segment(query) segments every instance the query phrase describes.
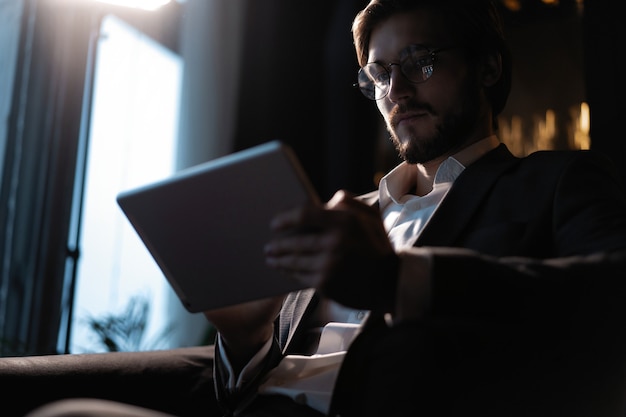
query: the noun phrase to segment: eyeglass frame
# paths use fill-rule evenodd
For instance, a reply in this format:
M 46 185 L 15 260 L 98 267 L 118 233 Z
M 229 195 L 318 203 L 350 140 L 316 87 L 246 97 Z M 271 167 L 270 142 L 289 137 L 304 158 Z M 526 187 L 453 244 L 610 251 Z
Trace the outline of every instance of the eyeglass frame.
M 437 54 L 446 50 L 457 48 L 459 46 L 449 46 L 432 49 L 422 44 L 412 44 L 402 49 L 401 54 L 405 51 L 418 47 L 417 48 L 425 49 L 426 53 L 424 56 L 429 56 L 432 61 L 430 72 L 426 78 L 419 81 L 415 81 L 409 78 L 402 69 L 402 60 L 399 62 L 390 62 L 385 64 L 375 61 L 369 62 L 359 69 L 357 74 L 357 78 L 360 78 L 365 68 L 366 67 L 371 64 L 375 64 L 383 68 L 387 75 L 387 80 L 386 91 L 379 97 L 373 96 L 366 93 L 358 79 L 353 85 L 353 87 L 358 88 L 364 96 L 368 99 L 375 101 L 385 98 L 389 94 L 391 77 L 392 76 L 391 67 L 395 65 L 399 66 L 401 74 L 410 82 L 414 84 L 420 84 L 429 80 L 434 72 L 434 66 Z M 369 80 L 370 85 L 372 85 L 375 92 L 378 87 L 375 82 L 365 75 Z M 428 66 L 422 66 L 422 69 L 426 67 Z

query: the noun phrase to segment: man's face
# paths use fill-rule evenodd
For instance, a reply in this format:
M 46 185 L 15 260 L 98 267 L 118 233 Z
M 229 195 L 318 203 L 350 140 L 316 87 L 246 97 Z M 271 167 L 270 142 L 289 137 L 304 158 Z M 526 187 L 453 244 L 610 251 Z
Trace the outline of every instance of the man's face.
M 477 120 L 484 116 L 484 100 L 480 82 L 468 66 L 464 56 L 465 50 L 457 45 L 446 32 L 443 20 L 438 16 L 423 10 L 416 10 L 408 13 L 396 14 L 381 24 L 371 33 L 368 62 L 377 62 L 384 65 L 400 62 L 401 52 L 414 43 L 423 45 L 432 50 L 454 47 L 437 53 L 432 75 L 425 82 L 415 83 L 410 81 L 401 73 L 399 65 L 392 65 L 389 93 L 385 97 L 376 101 L 379 110 L 384 118 L 388 130 L 400 156 L 410 163 L 423 163 L 444 158 L 457 151 L 465 143 L 475 140 Z

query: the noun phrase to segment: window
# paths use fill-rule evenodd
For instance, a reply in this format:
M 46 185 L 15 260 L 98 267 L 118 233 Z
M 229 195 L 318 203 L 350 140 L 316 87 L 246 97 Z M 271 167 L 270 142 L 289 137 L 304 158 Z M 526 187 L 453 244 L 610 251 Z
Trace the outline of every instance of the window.
M 148 300 L 149 311 L 144 338 L 122 340 L 121 350 L 141 350 L 172 347 L 177 344 L 176 338 L 170 336 L 160 344 L 158 340 L 176 318 L 173 309 L 181 311 L 182 307 L 157 266 L 117 205 L 115 198 L 120 191 L 142 185 L 169 176 L 174 170 L 182 65 L 180 57 L 114 16 L 108 16 L 103 20 L 96 50 L 92 105 L 85 163 L 84 188 L 76 191 L 83 194 L 82 207 L 75 211 L 75 224 L 80 218 L 80 227 L 76 227 L 80 257 L 77 262 L 75 292 L 69 332 L 69 352 L 74 353 L 110 350 L 90 327 L 88 319 L 93 318 L 102 322 L 106 316 L 127 314 L 130 303 L 138 297 Z

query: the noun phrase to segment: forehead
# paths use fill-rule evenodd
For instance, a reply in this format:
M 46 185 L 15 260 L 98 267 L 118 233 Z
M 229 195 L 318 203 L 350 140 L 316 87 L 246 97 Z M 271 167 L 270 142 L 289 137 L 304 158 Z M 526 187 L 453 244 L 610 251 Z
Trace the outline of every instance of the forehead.
M 377 25 L 371 33 L 368 54 L 368 61 L 391 61 L 397 59 L 404 48 L 411 44 L 422 44 L 431 47 L 438 47 L 448 43 L 450 36 L 446 34 L 444 22 L 440 15 L 424 9 L 417 9 L 412 11 L 395 14 Z

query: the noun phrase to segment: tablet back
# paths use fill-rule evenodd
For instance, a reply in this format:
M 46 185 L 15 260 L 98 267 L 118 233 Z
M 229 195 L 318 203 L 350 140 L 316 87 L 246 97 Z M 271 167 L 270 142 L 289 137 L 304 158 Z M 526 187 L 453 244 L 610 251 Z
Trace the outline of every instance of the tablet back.
M 282 142 L 272 141 L 183 170 L 168 179 L 120 193 L 117 198 L 119 205 L 187 310 L 193 313 L 209 310 L 301 289 L 301 285 L 265 265 L 263 246 L 270 239 L 269 226 L 270 220 L 277 212 L 310 202 L 319 203 L 317 195 L 291 148 Z

